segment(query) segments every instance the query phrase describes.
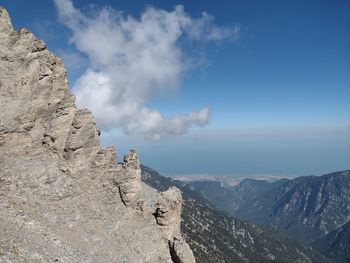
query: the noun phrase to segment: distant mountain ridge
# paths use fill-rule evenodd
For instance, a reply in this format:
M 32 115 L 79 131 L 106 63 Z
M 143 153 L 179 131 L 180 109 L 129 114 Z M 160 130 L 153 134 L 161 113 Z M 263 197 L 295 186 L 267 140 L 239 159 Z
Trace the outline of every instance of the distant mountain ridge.
M 142 165 L 142 180 L 151 186 L 161 191 L 168 189 L 170 187 L 175 186 L 181 190 L 184 202 L 182 215 L 183 219 L 181 227 L 185 238 L 195 255 L 197 262 L 205 263 L 228 262 L 313 262 L 327 262 L 329 261 L 313 249 L 304 247 L 293 241 L 291 241 L 283 235 L 274 230 L 249 223 L 245 221 L 236 219 L 219 212 L 212 208 L 210 202 L 203 197 L 200 193 L 192 190 L 185 183 L 161 176 L 158 172 Z
M 308 243 L 316 240 L 348 221 L 350 217 L 350 173 L 348 170 L 319 176 L 305 176 L 292 179 L 291 180 L 283 179 L 270 183 L 258 180 L 248 179 L 244 180 L 239 184 L 231 189 L 224 188 L 219 185 L 212 182 L 195 182 L 188 184 L 211 202 L 214 207 L 232 215 L 257 223 L 271 226 L 284 232 L 290 237 L 303 242 Z

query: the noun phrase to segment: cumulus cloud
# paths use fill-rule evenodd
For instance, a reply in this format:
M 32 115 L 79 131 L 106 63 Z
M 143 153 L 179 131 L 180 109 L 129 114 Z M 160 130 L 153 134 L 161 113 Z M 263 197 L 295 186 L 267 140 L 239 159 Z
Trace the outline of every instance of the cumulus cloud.
M 98 10 L 93 10 L 92 15 L 87 15 L 75 8 L 71 0 L 55 0 L 56 5 L 61 22 L 71 30 L 72 34 L 70 40 L 79 52 L 86 54 L 89 59 L 89 65 L 86 71 L 75 84 L 74 89 L 78 106 L 89 108 L 94 113 L 98 126 L 104 129 L 119 127 L 127 134 L 140 134 L 156 139 L 168 135 L 180 135 L 186 133 L 192 125 L 205 126 L 208 122 L 210 110 L 206 108 L 181 115 L 176 115 L 172 117 L 165 117 L 158 111 L 145 106 L 151 96 L 178 87 L 181 75 L 187 68 L 186 61 L 182 47 L 179 42 L 183 39 L 188 39 L 192 41 L 218 41 L 229 38 L 234 39 L 238 38 L 239 28 L 217 27 L 213 21 L 213 17 L 205 13 L 199 18 L 194 19 L 185 13 L 183 6 L 176 6 L 173 11 L 162 10 L 151 7 L 146 9 L 138 19 L 131 16 L 125 16 L 120 12 L 108 7 Z

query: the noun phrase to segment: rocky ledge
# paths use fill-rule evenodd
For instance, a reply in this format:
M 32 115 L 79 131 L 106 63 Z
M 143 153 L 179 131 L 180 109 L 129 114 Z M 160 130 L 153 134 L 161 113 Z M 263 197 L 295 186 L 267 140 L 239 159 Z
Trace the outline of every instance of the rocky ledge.
M 74 95 L 69 92 L 65 69 L 61 60 L 49 51 L 44 43 L 24 28 L 14 31 L 7 11 L 0 7 L 0 256 L 0 262 L 184 262 L 195 262 L 192 252 L 181 236 L 180 229 L 182 199 L 179 189 L 172 188 L 162 194 L 140 182 L 141 175 L 140 164 L 135 151 L 131 150 L 124 158 L 124 164 L 117 164 L 117 154 L 114 147 L 100 148 L 99 137 L 100 133 L 96 127 L 91 111 L 76 108 Z

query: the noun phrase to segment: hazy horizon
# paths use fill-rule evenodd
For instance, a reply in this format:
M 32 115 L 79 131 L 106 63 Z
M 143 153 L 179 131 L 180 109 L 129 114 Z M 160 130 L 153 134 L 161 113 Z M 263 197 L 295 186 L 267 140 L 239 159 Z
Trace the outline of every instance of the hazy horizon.
M 145 142 L 141 137 L 116 138 L 106 133 L 102 141 L 104 146 L 111 145 L 113 141 L 117 140 L 117 150 L 120 157 L 131 148 L 137 149 L 141 162 L 163 174 L 171 176 L 190 174 L 204 174 L 212 176 L 247 176 L 270 175 L 287 177 L 291 176 L 320 175 L 337 171 L 350 169 L 348 160 L 350 155 L 350 131 L 346 128 L 324 130 L 315 135 L 315 129 L 298 130 L 288 129 L 256 130 L 249 130 L 197 131 L 176 139 L 176 146 L 174 140 Z

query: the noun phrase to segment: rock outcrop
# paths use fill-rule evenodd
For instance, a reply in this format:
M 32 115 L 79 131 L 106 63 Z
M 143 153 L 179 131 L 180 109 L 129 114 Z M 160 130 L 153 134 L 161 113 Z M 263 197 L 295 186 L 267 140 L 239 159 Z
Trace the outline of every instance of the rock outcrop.
M 157 200 L 155 215 L 157 222 L 161 227 L 163 233 L 169 241 L 173 236 L 178 237 L 180 234 L 180 226 L 181 222 L 180 215 L 181 217 L 182 200 L 181 193 L 179 189 L 174 187 L 170 187 L 167 191 L 161 193 L 158 202 Z
M 131 205 L 135 206 L 140 201 L 142 193 L 141 192 L 141 172 L 140 163 L 136 155 L 136 151 L 132 149 L 129 153 L 125 155 L 123 161 L 125 162 L 121 165 L 120 165 L 115 177 L 114 176 L 114 181 L 119 188 L 121 198 L 125 205 Z
M 157 200 L 155 215 L 157 222 L 160 226 L 162 231 L 165 238 L 169 240 L 169 245 L 172 255 L 173 261 L 179 263 L 188 261 L 193 262 L 195 261 L 194 256 L 190 248 L 186 242 L 182 238 L 180 230 L 181 222 L 182 200 L 181 193 L 179 189 L 175 187 L 171 187 L 166 191 L 161 193 L 158 202 Z
M 140 180 L 141 172 L 135 150 L 130 151 L 125 157 L 122 165 L 117 165 L 117 154 L 114 147 L 100 149 L 99 134 L 90 111 L 76 108 L 74 96 L 69 92 L 67 79 L 62 61 L 48 50 L 45 44 L 24 28 L 14 31 L 7 11 L 0 7 L 0 262 L 175 262 L 194 262 L 193 254 L 182 238 L 179 229 L 181 206 L 181 196 L 178 190 L 173 189 L 168 192 L 176 192 L 175 200 L 166 193 L 160 194 L 155 190 L 142 184 Z

